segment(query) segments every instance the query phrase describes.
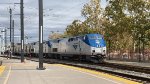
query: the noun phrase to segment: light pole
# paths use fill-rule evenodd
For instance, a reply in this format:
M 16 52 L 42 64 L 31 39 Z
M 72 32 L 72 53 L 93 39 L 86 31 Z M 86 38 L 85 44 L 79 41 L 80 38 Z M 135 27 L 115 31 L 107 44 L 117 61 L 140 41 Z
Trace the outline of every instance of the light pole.
M 7 49 L 7 29 L 5 29 L 5 52 Z
M 10 53 L 11 51 L 12 41 L 11 43 L 12 39 L 11 37 L 12 33 L 11 31 L 12 27 L 12 10 L 11 7 L 9 11 L 10 15 Z M 10 54 L 10 60 L 11 58 L 11 52 Z
M 38 69 L 41 70 L 45 70 L 45 68 L 43 66 L 43 0 L 39 0 L 39 65 Z
M 13 19 L 12 26 L 13 32 L 12 37 L 13 35 L 12 44 L 12 48 L 13 46 L 12 50 L 13 54 L 14 54 L 14 21 Z
M 21 62 L 24 62 L 24 11 L 23 0 L 20 0 L 20 12 L 21 16 L 20 14 L 21 24 Z
M 2 48 L 3 44 L 2 39 L 3 41 L 2 36 L 1 34 L 0 36 L 0 45 L 1 43 L 0 48 L 0 55 L 2 52 Z

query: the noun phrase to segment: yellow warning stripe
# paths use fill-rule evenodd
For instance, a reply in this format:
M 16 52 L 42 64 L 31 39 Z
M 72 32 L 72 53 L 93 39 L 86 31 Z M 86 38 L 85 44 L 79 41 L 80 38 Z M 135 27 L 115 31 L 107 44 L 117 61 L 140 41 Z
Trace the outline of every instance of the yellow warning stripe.
M 76 70 L 80 70 L 78 71 L 89 73 L 94 75 L 97 76 L 103 77 L 114 80 L 119 82 L 119 81 L 124 83 L 127 84 L 143 84 L 138 82 L 137 82 L 126 79 L 119 77 L 115 76 L 105 73 L 93 70 L 92 70 L 81 68 L 76 67 L 72 66 L 65 65 L 59 64 L 57 64 L 57 65 L 69 68 Z
M 0 66 L 0 75 L 4 72 L 5 68 L 5 66 Z
M 11 71 L 11 67 L 10 65 L 8 73 L 5 79 L 3 84 L 7 84 L 8 81 L 10 76 Z

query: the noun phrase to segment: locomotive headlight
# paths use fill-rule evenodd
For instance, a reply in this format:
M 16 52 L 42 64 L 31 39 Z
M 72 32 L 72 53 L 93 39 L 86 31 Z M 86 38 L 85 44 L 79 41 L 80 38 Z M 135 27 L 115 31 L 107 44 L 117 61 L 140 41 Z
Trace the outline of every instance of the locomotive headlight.
M 106 54 L 106 50 L 103 50 L 103 53 Z
M 92 50 L 92 52 L 95 52 L 95 50 Z
M 95 49 L 95 48 L 91 48 L 93 54 L 94 53 L 96 52 Z
M 103 47 L 103 54 L 106 54 L 106 47 Z

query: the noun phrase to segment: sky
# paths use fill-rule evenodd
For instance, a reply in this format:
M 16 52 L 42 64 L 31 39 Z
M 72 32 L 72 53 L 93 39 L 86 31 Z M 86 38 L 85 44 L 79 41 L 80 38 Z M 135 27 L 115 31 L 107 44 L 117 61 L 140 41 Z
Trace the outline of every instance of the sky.
M 44 15 L 44 40 L 48 40 L 48 37 L 51 33 L 51 31 L 62 33 L 64 32 L 67 25 L 71 24 L 73 20 L 77 19 L 81 20 L 85 20 L 84 19 L 81 15 L 81 11 L 84 5 L 85 4 L 89 2 L 91 0 L 43 0 L 44 9 L 43 7 Z M 24 30 L 25 36 L 29 37 L 27 41 L 25 38 L 25 42 L 34 42 L 38 41 L 39 28 L 38 25 L 39 21 L 38 20 L 38 0 L 24 0 L 24 14 L 25 12 L 24 19 Z M 21 1 L 19 0 L 0 0 L 0 30 L 3 27 L 9 28 L 9 13 L 9 8 L 12 8 L 13 12 L 13 18 L 15 21 L 15 42 L 18 43 L 20 39 L 20 15 L 19 17 L 20 11 L 20 5 L 15 3 L 19 3 Z M 103 8 L 107 5 L 106 4 L 105 0 L 101 0 L 101 5 Z M 9 35 L 9 29 L 7 31 L 7 35 Z

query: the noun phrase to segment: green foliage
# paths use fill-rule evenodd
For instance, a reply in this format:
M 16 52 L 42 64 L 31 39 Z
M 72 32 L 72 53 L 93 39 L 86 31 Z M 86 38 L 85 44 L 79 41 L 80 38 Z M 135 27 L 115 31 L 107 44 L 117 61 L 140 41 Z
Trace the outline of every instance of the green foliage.
M 66 36 L 66 34 L 54 33 L 53 33 L 49 35 L 49 39 L 55 39 L 62 38 Z
M 107 21 L 106 21 L 105 25 L 106 35 L 110 34 L 109 35 L 107 38 L 111 39 L 113 43 L 113 45 L 117 45 L 115 43 L 120 43 L 117 49 L 131 49 L 134 47 L 130 47 L 135 45 L 133 44 L 139 45 L 139 39 L 140 37 L 140 41 L 145 44 L 149 41 L 148 40 L 146 32 L 150 31 L 148 30 L 150 29 L 146 28 L 145 27 L 148 22 L 149 17 L 150 13 L 150 3 L 148 1 L 144 0 L 108 0 L 109 4 L 108 5 L 105 9 L 105 16 Z M 131 45 L 129 46 L 123 46 L 125 42 L 127 45 Z M 124 37 L 125 34 L 127 34 L 125 38 Z M 125 39 L 129 41 L 124 41 Z M 114 38 L 115 37 L 117 38 Z M 120 37 L 122 38 L 119 38 Z
M 91 33 L 99 33 L 103 34 L 104 33 L 103 31 L 103 27 L 102 23 L 103 25 L 103 20 L 102 13 L 103 11 L 101 7 L 100 6 L 100 0 L 91 0 L 90 3 L 85 4 L 81 12 L 82 16 L 83 16 L 87 19 L 83 22 L 85 22 L 87 26 L 90 30 L 88 31 Z
M 79 20 L 74 20 L 68 27 L 67 25 L 66 33 L 67 35 L 72 36 L 81 35 L 91 33 L 98 33 L 103 34 L 107 42 L 108 42 L 109 39 L 111 44 L 110 43 L 111 50 L 120 50 L 123 52 L 127 50 L 133 50 L 134 45 L 137 45 L 137 48 L 140 42 L 148 46 L 149 48 L 150 38 L 150 4 L 149 0 L 107 0 L 107 4 L 108 3 L 105 9 L 103 10 L 100 5 L 100 0 L 91 0 L 89 3 L 85 4 L 81 12 L 81 14 L 85 19 L 86 20 L 82 22 Z
M 66 29 L 66 34 L 67 32 L 68 36 L 75 36 L 80 35 L 87 34 L 89 30 L 85 23 L 82 23 L 82 22 L 78 20 L 74 20 L 71 25 L 68 25 Z
M 91 0 L 90 3 L 85 4 L 81 12 L 82 16 L 85 17 L 86 20 L 83 22 L 82 22 L 78 20 L 74 20 L 71 25 L 67 26 L 67 27 L 66 31 L 69 36 L 71 35 L 72 36 L 81 35 L 91 33 L 99 33 L 103 34 L 104 33 L 102 23 L 103 19 L 102 21 L 102 12 L 101 14 L 102 9 L 100 7 L 100 1 L 98 0 Z

